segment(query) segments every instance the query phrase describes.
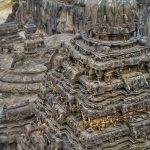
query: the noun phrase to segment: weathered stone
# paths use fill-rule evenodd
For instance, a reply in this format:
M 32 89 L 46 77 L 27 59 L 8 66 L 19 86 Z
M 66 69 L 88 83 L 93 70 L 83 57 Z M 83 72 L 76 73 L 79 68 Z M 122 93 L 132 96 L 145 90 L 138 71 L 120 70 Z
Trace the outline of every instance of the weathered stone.
M 3 92 L 0 96 L 0 149 L 37 150 L 46 150 L 50 149 L 61 150 L 100 150 L 149 149 L 150 145 L 150 89 L 150 54 L 148 37 L 146 37 L 149 33 L 149 1 L 131 0 L 78 0 L 80 1 L 72 0 L 18 0 L 16 9 L 13 9 L 13 17 L 16 16 L 15 20 L 21 28 L 25 30 L 24 41 L 13 43 L 14 47 L 10 54 L 4 51 L 0 56 L 0 92 Z M 14 24 L 6 24 L 8 29 L 4 26 L 0 27 L 1 32 L 0 35 L 2 48 L 9 50 L 9 44 L 7 46 L 5 37 L 18 33 Z M 38 28 L 44 29 L 49 35 L 59 33 L 58 35 L 46 37 Z M 12 43 L 8 39 L 8 43 Z
M 149 68 L 149 60 L 150 53 L 147 44 L 146 38 L 139 36 L 139 29 L 141 34 L 145 34 L 144 33 L 138 24 L 141 20 L 137 20 L 139 15 L 136 1 L 132 0 L 122 1 L 118 0 L 110 1 L 103 0 L 99 1 L 93 0 L 94 1 L 86 0 L 84 4 L 79 6 L 84 8 L 84 23 L 77 27 L 81 32 L 76 34 L 70 41 L 70 43 L 66 42 L 53 49 L 48 49 L 44 57 L 47 53 L 50 55 L 50 59 L 48 63 L 48 71 L 44 79 L 40 94 L 35 106 L 35 112 L 38 119 L 35 129 L 39 126 L 44 140 L 42 143 L 46 149 L 61 149 L 65 150 L 70 149 L 87 149 L 91 150 L 124 149 L 128 149 L 139 148 L 146 149 L 150 146 L 147 142 L 150 133 L 149 130 L 150 127 L 149 116 L 150 97 L 149 92 L 150 83 Z M 46 1 L 46 4 L 54 5 L 64 4 L 63 8 L 69 5 L 70 9 L 70 3 L 67 1 L 56 1 L 51 3 Z M 62 22 L 65 23 L 64 10 L 61 15 Z M 33 6 L 41 9 L 41 7 L 44 3 L 41 3 L 40 8 L 38 2 Z M 59 24 L 59 32 L 61 29 L 66 27 Z M 45 8 L 49 7 L 45 4 Z M 46 9 L 44 13 L 48 13 Z M 35 136 L 38 132 L 34 132 Z M 143 143 L 141 146 L 141 139 Z M 24 144 L 18 143 L 22 146 Z M 51 29 L 51 27 L 46 28 Z

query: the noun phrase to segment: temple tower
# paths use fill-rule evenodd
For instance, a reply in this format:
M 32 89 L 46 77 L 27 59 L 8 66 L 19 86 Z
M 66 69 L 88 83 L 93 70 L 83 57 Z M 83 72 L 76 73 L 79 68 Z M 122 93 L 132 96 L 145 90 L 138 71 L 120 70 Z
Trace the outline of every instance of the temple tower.
M 53 49 L 48 66 L 48 71 L 43 82 L 43 85 L 39 94 L 39 98 L 35 105 L 35 109 L 37 120 L 35 128 L 39 128 L 39 134 L 44 140 L 42 145 L 45 145 L 45 149 L 70 150 L 113 150 L 150 149 L 150 143 L 150 77 L 150 54 L 149 49 L 146 45 L 146 40 L 142 39 L 137 36 L 138 28 L 135 23 L 136 13 L 136 4 L 134 0 L 88 0 L 85 7 L 87 18 L 85 32 L 78 33 L 70 39 L 69 43 L 62 43 L 57 47 Z M 31 134 L 36 136 L 37 130 Z M 33 141 L 33 147 L 37 146 Z M 20 146 L 24 146 L 24 143 L 20 143 Z M 25 149 L 28 148 L 27 143 Z

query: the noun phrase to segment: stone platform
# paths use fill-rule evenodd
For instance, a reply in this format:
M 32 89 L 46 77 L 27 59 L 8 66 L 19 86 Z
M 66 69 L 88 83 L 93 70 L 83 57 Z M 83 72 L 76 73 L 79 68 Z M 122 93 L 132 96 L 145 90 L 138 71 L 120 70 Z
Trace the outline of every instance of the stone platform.
M 25 60 L 27 61 L 23 63 L 23 65 L 22 67 L 19 63 L 17 64 L 15 69 L 10 69 L 11 61 L 12 63 L 12 59 L 11 57 L 7 55 L 2 55 L 4 56 L 0 56 L 1 63 L 0 74 L 0 91 L 3 92 L 11 92 L 16 93 L 14 92 L 24 93 L 37 92 L 39 89 L 41 85 L 41 82 L 45 74 L 45 72 L 47 69 L 43 64 L 39 64 L 35 62 L 30 60 Z M 35 61 L 38 61 L 36 58 L 35 59 Z

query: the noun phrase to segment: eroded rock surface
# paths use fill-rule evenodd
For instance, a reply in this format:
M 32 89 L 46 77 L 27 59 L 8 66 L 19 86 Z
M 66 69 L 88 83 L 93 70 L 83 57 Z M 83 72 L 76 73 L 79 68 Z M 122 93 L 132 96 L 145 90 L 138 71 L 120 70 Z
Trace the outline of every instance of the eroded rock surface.
M 113 0 L 109 1 L 95 0 L 77 0 L 73 1 L 55 0 L 43 0 L 39 1 L 35 0 L 27 0 L 25 1 L 20 1 L 20 6 L 18 10 L 18 14 L 17 16 L 18 20 L 22 23 L 28 18 L 25 14 L 32 14 L 33 17 L 38 26 L 46 31 L 49 35 L 57 33 L 84 31 L 85 27 L 85 23 L 90 19 L 92 20 L 92 23 L 106 22 L 106 19 L 108 24 L 114 24 L 118 25 L 130 20 L 133 23 L 138 21 L 139 19 L 139 23 L 138 26 L 140 26 L 140 34 L 144 34 L 143 35 L 147 34 L 147 21 L 148 7 L 150 6 L 149 1 L 144 0 L 144 1 L 135 0 L 125 1 Z M 128 9 L 131 5 L 135 11 L 135 8 L 137 11 L 133 13 L 133 12 Z M 117 22 L 117 18 L 119 18 L 118 20 Z M 109 11 L 106 10 L 111 10 Z

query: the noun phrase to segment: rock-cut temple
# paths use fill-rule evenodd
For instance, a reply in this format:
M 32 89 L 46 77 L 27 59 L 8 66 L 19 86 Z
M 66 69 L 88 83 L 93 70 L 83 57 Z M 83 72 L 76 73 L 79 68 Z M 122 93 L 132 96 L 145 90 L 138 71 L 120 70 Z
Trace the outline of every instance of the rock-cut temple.
M 16 90 L 21 91 L 15 97 L 19 99 L 21 93 L 24 93 L 24 97 L 28 97 L 28 102 L 22 104 L 14 107 L 4 105 L 2 116 L 5 116 L 0 127 L 0 134 L 2 131 L 1 127 L 16 119 L 11 118 L 15 110 L 23 116 L 17 120 L 23 122 L 19 129 L 21 134 L 18 136 L 17 130 L 15 133 L 16 136 L 15 141 L 17 150 L 150 150 L 150 53 L 147 38 L 140 35 L 139 26 L 136 13 L 135 0 L 102 0 L 98 2 L 91 0 L 86 8 L 86 17 L 84 25 L 81 31 L 77 31 L 76 34 L 66 37 L 66 34 L 57 35 L 60 38 L 49 38 L 44 42 L 39 36 L 36 40 L 34 33 L 28 32 L 29 28 L 33 29 L 33 25 L 30 21 L 24 28 L 26 29 L 26 40 L 21 39 L 25 42 L 16 44 L 20 49 L 22 46 L 22 53 L 17 57 L 17 61 L 13 60 L 14 64 L 18 61 L 25 61 L 24 68 L 14 65 L 10 69 L 10 73 L 13 77 L 13 82 L 6 71 L 2 70 L 0 76 L 0 85 L 15 83 Z M 1 142 L 5 148 L 7 140 L 0 135 Z M 24 87 L 28 87 L 26 92 L 22 89 L 18 87 L 19 83 Z M 53 40 L 58 40 L 57 46 L 51 45 Z M 31 93 L 33 98 L 33 93 L 36 93 L 35 100 L 31 99 Z M 2 92 L 7 92 L 11 87 L 5 88 Z M 67 1 L 67 5 L 71 5 L 73 2 Z M 49 49 L 49 45 L 54 48 Z M 36 44 L 36 48 L 32 45 Z M 11 135 L 13 133 L 11 128 Z M 14 109 L 12 112 L 10 109 Z M 97 10 L 91 9 L 96 8 Z

